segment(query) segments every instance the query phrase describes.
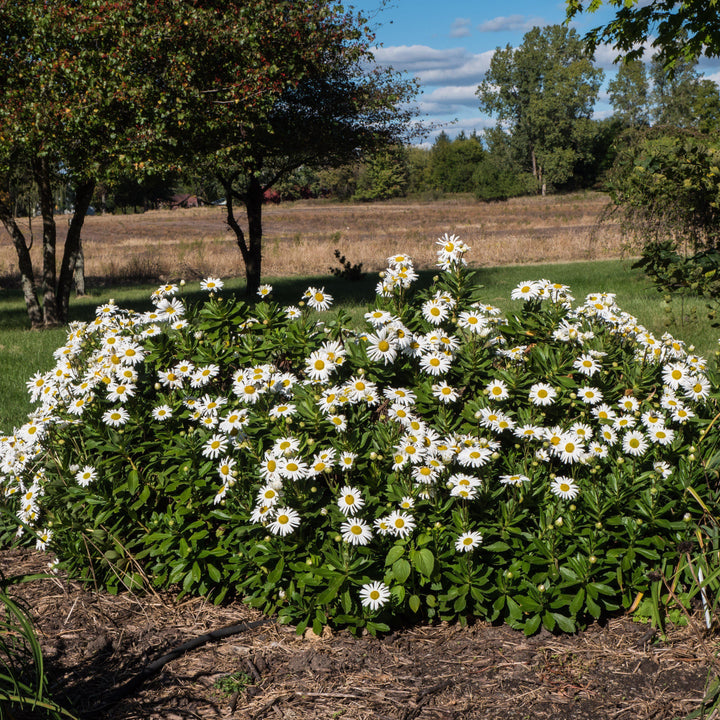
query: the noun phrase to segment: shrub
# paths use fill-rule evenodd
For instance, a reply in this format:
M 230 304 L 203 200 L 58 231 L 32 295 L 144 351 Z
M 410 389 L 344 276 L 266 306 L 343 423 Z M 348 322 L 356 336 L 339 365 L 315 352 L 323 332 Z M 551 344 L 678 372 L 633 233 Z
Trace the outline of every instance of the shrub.
M 222 281 L 206 279 L 207 301 L 194 306 L 181 301 L 181 287 L 167 285 L 154 292 L 155 311 L 137 315 L 110 302 L 98 308 L 95 322 L 72 325 L 53 372 L 34 375 L 27 384 L 40 405 L 25 425 L 1 442 L 5 495 L 16 500 L 20 517 L 42 529 L 40 546 L 49 545 L 69 571 L 110 590 L 152 584 L 221 599 L 232 594 L 302 630 L 327 624 L 377 632 L 397 623 L 424 619 L 505 621 L 529 634 L 539 629 L 571 631 L 600 616 L 631 606 L 642 592 L 662 603 L 664 578 L 672 574 L 674 598 L 691 597 L 690 549 L 715 498 L 717 402 L 705 362 L 670 336 L 656 338 L 615 304 L 613 294 L 599 292 L 574 308 L 568 288 L 542 280 L 523 283 L 512 292 L 518 311 L 506 317 L 483 301 L 464 260 L 468 248 L 454 236 L 439 239 L 439 274 L 430 290 L 415 292 L 412 262 L 401 254 L 390 258 L 362 327 L 353 326 L 342 313 L 319 320 L 333 301 L 322 288 L 308 288 L 298 307 L 280 307 L 266 285 L 256 306 L 221 295 Z

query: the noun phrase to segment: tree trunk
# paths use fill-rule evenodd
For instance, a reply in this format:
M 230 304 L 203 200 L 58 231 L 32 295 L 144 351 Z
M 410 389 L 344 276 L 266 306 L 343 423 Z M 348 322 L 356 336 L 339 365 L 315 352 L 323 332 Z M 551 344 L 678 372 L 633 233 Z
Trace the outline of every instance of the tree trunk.
M 68 317 L 70 293 L 72 288 L 73 277 L 78 257 L 81 252 L 81 233 L 84 221 L 93 195 L 95 183 L 92 179 L 79 184 L 76 190 L 75 210 L 67 233 L 60 272 L 57 289 L 57 316 L 60 322 L 67 322 Z
M 21 285 L 29 319 L 32 328 L 40 328 L 43 324 L 42 310 L 36 293 L 34 275 L 30 251 L 23 233 L 10 213 L 6 212 L 7 208 L 0 208 L 0 219 L 11 237 L 16 250 L 21 280 Z
M 241 252 L 245 266 L 246 278 L 246 294 L 248 299 L 254 298 L 260 285 L 261 277 L 262 216 L 263 189 L 258 179 L 252 175 L 245 193 L 241 195 L 233 192 L 232 185 L 235 178 L 222 178 L 218 176 L 223 186 L 226 200 L 226 221 L 231 230 L 235 233 L 237 244 Z M 240 198 L 245 204 L 248 221 L 248 236 L 246 237 L 234 214 L 233 200 L 234 196 Z
M 73 284 L 76 297 L 80 297 L 85 295 L 85 284 L 84 261 L 84 253 L 82 243 L 80 241 L 75 267 L 73 274 Z
M 43 266 L 42 273 L 43 283 L 42 287 L 43 295 L 43 322 L 45 326 L 53 326 L 60 323 L 56 299 L 56 227 L 54 217 L 54 205 L 50 174 L 50 166 L 47 158 L 43 157 L 33 161 L 33 174 L 38 188 L 41 214 L 43 223 Z
M 255 297 L 261 282 L 262 213 L 263 197 L 263 189 L 259 181 L 255 176 L 251 176 L 246 197 L 246 208 L 248 220 L 249 252 L 245 261 L 246 269 L 246 292 L 248 299 Z

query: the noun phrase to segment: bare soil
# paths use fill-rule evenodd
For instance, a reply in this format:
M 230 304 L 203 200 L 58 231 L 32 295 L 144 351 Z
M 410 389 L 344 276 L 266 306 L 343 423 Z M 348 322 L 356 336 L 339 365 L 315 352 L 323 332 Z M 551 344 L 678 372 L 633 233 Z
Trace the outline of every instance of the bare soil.
M 609 202 L 605 194 L 588 192 L 561 196 L 514 198 L 506 202 L 480 203 L 468 197 L 434 202 L 396 201 L 367 204 L 342 204 L 323 201 L 302 201 L 264 206 L 263 275 L 269 277 L 327 274 L 330 267 L 339 267 L 334 255 L 336 248 L 353 264 L 362 263 L 365 271 L 376 272 L 385 267 L 387 256 L 401 252 L 411 256 L 419 269 L 435 266 L 435 240 L 445 233 L 456 234 L 473 248 L 470 259 L 477 266 L 586 260 L 619 257 L 624 247 L 619 227 L 613 222 L 599 224 L 600 217 Z M 149 211 L 138 215 L 99 215 L 87 217 L 83 231 L 86 273 L 91 282 L 116 281 L 195 279 L 211 275 L 223 277 L 244 276 L 244 265 L 234 235 L 227 226 L 224 207 Z M 9 235 L 0 227 L 0 284 L 7 286 L 16 281 L 17 261 Z M 33 219 L 32 228 L 35 239 L 32 252 L 38 277 L 42 246 L 40 218 Z M 59 251 L 61 251 L 68 224 L 62 216 L 57 218 Z M 28 238 L 32 230 L 24 223 Z M 242 221 L 242 207 L 237 214 Z
M 670 628 L 663 638 L 623 615 L 572 636 L 555 636 L 543 631 L 530 639 L 510 628 L 478 622 L 468 627 L 444 624 L 405 628 L 383 637 L 355 637 L 343 631 L 316 637 L 309 631 L 304 638 L 238 602 L 215 608 L 199 598 L 177 603 L 168 595 L 139 597 L 92 592 L 60 576 L 17 585 L 13 593 L 26 602 L 37 624 L 55 697 L 69 704 L 80 718 L 118 720 L 182 720 L 189 718 L 408 720 L 500 720 L 567 720 L 584 718 L 596 720 L 660 720 L 683 717 L 700 705 L 713 662 L 716 642 L 705 636 L 695 620 L 686 628 Z M 132 683 L 149 663 L 187 641 L 215 629 L 241 623 L 238 633 L 181 654 L 140 683 Z M 0 552 L 0 570 L 6 574 L 43 572 L 48 564 L 46 555 L 18 549 Z

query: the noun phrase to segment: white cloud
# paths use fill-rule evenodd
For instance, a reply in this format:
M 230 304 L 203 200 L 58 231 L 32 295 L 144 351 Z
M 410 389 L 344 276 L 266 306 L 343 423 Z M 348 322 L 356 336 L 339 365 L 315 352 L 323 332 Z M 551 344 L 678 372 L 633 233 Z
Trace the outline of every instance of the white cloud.
M 526 31 L 528 31 L 536 26 L 543 26 L 548 23 L 542 18 L 538 17 L 530 17 L 517 14 L 509 16 L 500 16 L 482 23 L 477 27 L 480 32 Z
M 377 63 L 382 66 L 392 66 L 395 70 L 407 72 L 418 77 L 423 85 L 442 85 L 448 83 L 473 83 L 478 84 L 489 67 L 494 50 L 476 54 L 470 53 L 461 47 L 440 50 L 423 45 L 412 45 L 410 46 L 395 46 L 378 48 L 373 51 Z
M 470 27 L 471 21 L 469 18 L 456 18 L 451 25 L 450 33 L 450 37 L 456 38 L 469 36 L 471 33 Z
M 423 96 L 423 101 L 434 103 L 446 103 L 472 106 L 477 107 L 479 103 L 476 93 L 478 85 L 474 84 L 473 85 L 453 86 L 445 86 L 437 88 L 430 93 Z

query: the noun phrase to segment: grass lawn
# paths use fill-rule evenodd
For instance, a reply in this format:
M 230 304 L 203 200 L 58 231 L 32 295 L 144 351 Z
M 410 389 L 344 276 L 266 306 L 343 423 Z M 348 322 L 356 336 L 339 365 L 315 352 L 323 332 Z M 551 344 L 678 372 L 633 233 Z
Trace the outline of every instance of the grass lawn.
M 591 292 L 615 292 L 620 307 L 638 318 L 641 323 L 658 336 L 667 332 L 695 347 L 698 354 L 712 360 L 716 351 L 719 332 L 710 326 L 706 316 L 705 302 L 701 299 L 686 300 L 684 304 L 676 298 L 667 308 L 662 297 L 639 271 L 632 270 L 630 260 L 598 260 L 555 264 L 482 267 L 477 270 L 477 279 L 484 289 L 484 299 L 510 313 L 520 304 L 509 300 L 511 290 L 522 281 L 544 278 L 569 285 L 578 302 Z M 20 291 L 0 291 L 0 433 L 22 424 L 31 407 L 24 384 L 34 372 L 50 370 L 54 364 L 53 351 L 64 342 L 65 330 L 30 331 Z M 373 301 L 377 275 L 369 272 L 361 281 L 351 282 L 328 275 L 264 279 L 274 285 L 274 298 L 284 304 L 297 303 L 308 284 L 322 286 L 335 297 L 335 306 L 353 314 L 360 323 L 366 306 Z M 112 298 L 121 306 L 142 310 L 150 307 L 149 296 L 156 284 L 95 289 L 88 296 L 71 300 L 71 320 L 92 320 L 95 307 Z M 198 299 L 204 296 L 196 282 L 185 287 L 184 297 Z M 244 284 L 241 280 L 227 280 L 223 293 L 242 292 Z M 433 271 L 421 271 L 419 285 L 426 286 L 432 282 Z

